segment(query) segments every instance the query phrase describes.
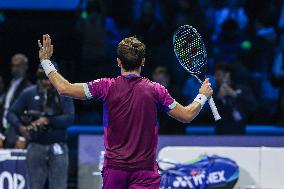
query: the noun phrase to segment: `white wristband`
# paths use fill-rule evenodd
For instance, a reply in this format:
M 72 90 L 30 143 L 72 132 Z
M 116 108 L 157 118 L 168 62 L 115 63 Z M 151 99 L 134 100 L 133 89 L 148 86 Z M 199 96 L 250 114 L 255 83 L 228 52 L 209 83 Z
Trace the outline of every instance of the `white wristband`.
M 1 140 L 5 140 L 5 136 L 1 133 L 0 134 L 0 138 Z
M 203 107 L 207 100 L 207 97 L 206 96 L 202 94 L 198 94 L 194 100 L 196 102 L 197 102 L 201 104 L 201 109 Z
M 52 71 L 56 71 L 56 69 L 50 60 L 45 59 L 45 60 L 42 61 L 41 64 L 45 72 L 46 76 L 48 76 Z
M 20 136 L 18 138 L 19 141 L 25 142 L 26 140 L 24 137 Z

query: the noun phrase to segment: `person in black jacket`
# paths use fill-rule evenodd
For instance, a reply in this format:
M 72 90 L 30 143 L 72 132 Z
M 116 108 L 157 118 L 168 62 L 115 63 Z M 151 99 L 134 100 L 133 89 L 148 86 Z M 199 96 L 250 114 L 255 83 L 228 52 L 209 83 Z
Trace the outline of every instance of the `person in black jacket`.
M 226 64 L 217 64 L 215 68 L 215 77 L 218 87 L 214 95 L 214 99 L 217 107 L 222 119 L 216 123 L 216 134 L 227 134 L 236 135 L 245 134 L 245 128 L 248 117 L 255 111 L 256 107 L 256 101 L 254 96 L 249 88 L 243 85 L 237 84 L 232 81 L 231 76 L 232 71 L 230 65 Z
M 11 69 L 12 79 L 10 83 L 9 87 L 5 93 L 3 100 L 3 104 L 2 109 L 0 112 L 0 118 L 3 135 L 4 133 L 6 137 L 5 144 L 6 149 L 7 148 L 14 148 L 18 141 L 17 141 L 14 128 L 10 126 L 9 122 L 7 121 L 7 117 L 8 111 L 10 107 L 24 89 L 31 85 L 30 81 L 27 79 L 26 75 L 28 68 L 28 58 L 23 54 L 15 54 L 11 59 Z M 15 148 L 18 148 L 17 144 Z
M 29 184 L 31 189 L 43 189 L 47 178 L 48 178 L 50 189 L 67 189 L 68 157 L 68 149 L 66 143 L 67 135 L 66 128 L 72 124 L 74 120 L 74 107 L 73 100 L 59 95 L 43 72 L 42 68 L 39 68 L 37 72 L 38 81 L 37 84 L 25 89 L 10 109 L 7 117 L 12 126 L 15 127 L 18 134 L 28 140 L 29 142 L 27 150 L 27 163 Z

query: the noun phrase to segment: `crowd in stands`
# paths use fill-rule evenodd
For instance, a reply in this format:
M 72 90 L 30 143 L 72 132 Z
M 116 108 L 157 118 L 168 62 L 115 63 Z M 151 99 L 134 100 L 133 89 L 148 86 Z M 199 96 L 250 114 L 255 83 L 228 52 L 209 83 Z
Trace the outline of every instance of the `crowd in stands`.
M 74 72 L 81 81 L 88 81 L 96 78 L 117 76 L 120 70 L 115 68 L 116 54 L 116 46 L 120 40 L 127 36 L 135 36 L 142 40 L 147 46 L 146 64 L 143 70 L 143 76 L 147 77 L 166 86 L 174 98 L 184 104 L 190 103 L 196 95 L 200 84 L 195 78 L 190 76 L 178 63 L 173 51 L 172 36 L 177 27 L 186 24 L 194 26 L 201 34 L 206 44 L 208 55 L 208 62 L 207 73 L 215 89 L 214 97 L 224 120 L 218 123 L 224 126 L 231 124 L 230 131 L 218 130 L 216 134 L 244 134 L 243 126 L 247 124 L 271 124 L 284 125 L 284 3 L 280 0 L 220 0 L 216 1 L 206 0 L 125 0 L 121 1 L 109 0 L 90 0 L 83 1 L 78 10 L 76 23 L 74 29 L 80 45 L 80 58 L 74 62 L 80 66 L 80 70 Z M 102 121 L 102 107 L 94 101 L 76 103 L 76 124 L 100 125 Z M 184 134 L 184 128 L 175 121 L 163 115 L 159 115 L 160 127 L 160 134 Z M 209 107 L 207 105 L 193 124 L 212 124 L 213 120 Z M 9 86 L 3 87 L 3 79 L 0 75 L 0 103 L 3 107 L 3 100 Z M 59 64 L 62 60 L 58 59 Z

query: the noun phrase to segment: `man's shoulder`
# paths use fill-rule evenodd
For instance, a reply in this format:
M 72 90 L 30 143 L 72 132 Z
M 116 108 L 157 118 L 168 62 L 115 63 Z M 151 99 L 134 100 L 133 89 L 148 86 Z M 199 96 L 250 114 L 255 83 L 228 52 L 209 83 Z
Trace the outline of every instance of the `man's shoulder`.
M 155 89 L 166 89 L 166 87 L 161 84 L 157 82 L 151 81 L 150 79 L 146 78 L 144 78 L 146 83 L 149 83 L 147 84 Z
M 111 83 L 118 79 L 118 77 L 116 78 L 103 78 L 95 79 L 87 83 Z

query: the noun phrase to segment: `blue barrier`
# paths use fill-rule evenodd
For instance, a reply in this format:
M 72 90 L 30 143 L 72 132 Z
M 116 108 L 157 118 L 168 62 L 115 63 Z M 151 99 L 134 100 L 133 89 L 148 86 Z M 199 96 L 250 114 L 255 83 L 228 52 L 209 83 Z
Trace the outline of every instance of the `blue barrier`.
M 90 135 L 94 135 L 92 134 L 98 135 L 103 134 L 104 130 L 103 132 L 103 127 L 101 126 L 96 125 L 92 126 L 80 125 L 74 125 L 72 126 L 67 129 L 68 135 L 85 134 Z
M 284 127 L 272 125 L 247 125 L 246 128 L 246 135 L 267 135 L 280 136 L 284 136 Z M 194 125 L 191 126 L 191 125 L 186 128 L 186 134 L 191 135 L 214 135 L 215 131 L 215 127 L 211 125 L 202 125 L 198 126 Z
M 215 128 L 214 127 L 209 125 L 195 126 L 191 125 L 193 126 L 190 126 L 186 127 L 186 134 L 191 135 L 214 135 L 215 132 Z
M 246 134 L 249 135 L 264 135 L 262 134 L 269 135 L 281 136 L 283 135 L 284 137 L 284 127 L 277 126 L 271 125 L 260 126 L 252 125 L 248 125 L 246 128 Z
M 284 127 L 272 125 L 247 125 L 246 128 L 246 134 L 249 135 L 265 135 L 280 136 L 284 136 Z M 91 135 L 99 135 L 103 134 L 103 127 L 98 125 L 91 126 L 81 125 L 74 125 L 68 128 L 68 134 L 71 135 L 78 135 L 82 134 Z M 210 125 L 201 125 L 199 126 L 195 125 L 191 125 L 186 128 L 186 134 L 189 135 L 214 135 L 215 131 L 215 130 L 214 126 Z
M 75 10 L 77 9 L 79 4 L 79 0 L 1 0 L 0 3 L 0 9 L 5 10 L 24 10 L 22 9 L 31 10 Z

